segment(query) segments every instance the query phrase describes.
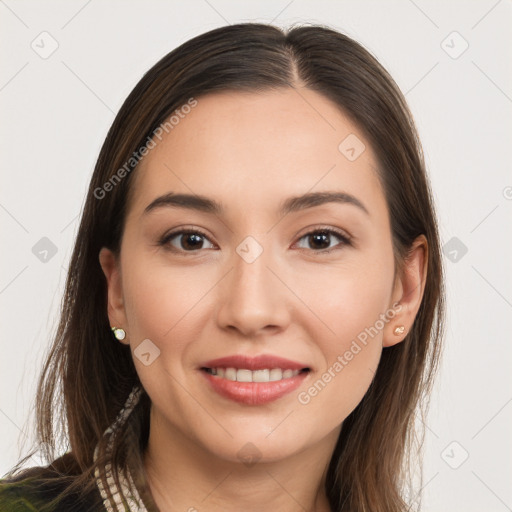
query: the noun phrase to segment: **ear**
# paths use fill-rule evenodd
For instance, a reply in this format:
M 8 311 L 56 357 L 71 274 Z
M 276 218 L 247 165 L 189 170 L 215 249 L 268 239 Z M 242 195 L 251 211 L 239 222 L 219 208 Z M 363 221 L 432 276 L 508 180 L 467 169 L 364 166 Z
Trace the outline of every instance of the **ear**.
M 411 329 L 421 304 L 424 292 L 426 277 L 428 269 L 428 244 L 424 235 L 420 235 L 414 241 L 405 259 L 402 271 L 396 278 L 392 298 L 392 303 L 395 307 L 389 306 L 396 311 L 395 317 L 386 324 L 384 331 L 383 342 L 384 347 L 392 346 L 404 340 L 406 336 Z M 400 326 L 404 326 L 403 333 L 395 334 L 395 329 Z
M 127 325 L 123 299 L 122 286 L 120 267 L 120 263 L 115 255 L 110 249 L 103 247 L 99 253 L 99 258 L 100 264 L 107 281 L 108 293 L 108 314 L 111 327 L 117 327 L 125 329 Z M 124 344 L 129 345 L 128 336 L 123 340 L 119 340 Z

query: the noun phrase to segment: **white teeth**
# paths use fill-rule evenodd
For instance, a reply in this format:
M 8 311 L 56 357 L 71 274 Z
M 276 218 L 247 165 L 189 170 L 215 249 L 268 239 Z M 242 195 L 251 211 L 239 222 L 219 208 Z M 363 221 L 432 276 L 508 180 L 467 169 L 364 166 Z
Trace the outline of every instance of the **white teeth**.
M 269 377 L 269 381 L 275 381 L 282 380 L 283 377 L 282 370 L 278 368 L 274 369 L 271 369 L 270 372 Z
M 237 380 L 237 370 L 234 368 L 226 368 L 224 378 L 228 380 L 235 381 Z
M 254 371 L 247 369 L 225 368 L 211 368 L 209 370 L 211 374 L 231 381 L 246 382 L 272 382 L 293 377 L 299 374 L 301 370 L 293 370 L 289 369 L 283 370 L 279 368 L 254 370 Z
M 270 370 L 268 369 L 264 369 L 262 370 L 256 370 L 252 372 L 252 381 L 255 382 L 269 382 L 269 378 Z
M 293 373 L 293 370 L 289 369 L 287 369 L 283 371 L 282 377 L 284 378 L 288 378 L 292 377 Z
M 237 372 L 237 376 L 236 380 L 239 382 L 252 382 L 252 371 L 247 369 L 238 369 Z

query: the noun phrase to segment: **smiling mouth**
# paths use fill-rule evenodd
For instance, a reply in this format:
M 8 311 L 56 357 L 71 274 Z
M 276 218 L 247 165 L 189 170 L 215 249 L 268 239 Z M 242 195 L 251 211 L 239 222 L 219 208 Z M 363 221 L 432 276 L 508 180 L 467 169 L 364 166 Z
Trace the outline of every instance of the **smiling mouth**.
M 306 368 L 299 370 L 272 368 L 253 370 L 241 368 L 227 367 L 218 367 L 212 368 L 202 367 L 201 370 L 211 375 L 220 379 L 225 379 L 229 381 L 233 381 L 247 383 L 263 383 L 281 381 L 295 377 L 300 374 L 307 373 L 311 370 Z

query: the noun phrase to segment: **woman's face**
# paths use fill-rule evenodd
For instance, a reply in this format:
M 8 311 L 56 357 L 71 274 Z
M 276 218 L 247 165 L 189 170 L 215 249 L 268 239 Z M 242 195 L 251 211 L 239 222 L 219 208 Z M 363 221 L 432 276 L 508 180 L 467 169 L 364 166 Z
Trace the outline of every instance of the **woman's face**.
M 109 313 L 111 324 L 125 328 L 139 377 L 152 402 L 152 427 L 197 446 L 202 452 L 232 461 L 250 458 L 272 461 L 336 440 L 342 422 L 360 402 L 372 380 L 384 346 L 394 344 L 406 337 L 392 334 L 396 325 L 408 325 L 403 308 L 404 283 L 395 278 L 390 226 L 386 201 L 376 173 L 377 160 L 365 136 L 333 103 L 310 89 L 286 89 L 263 93 L 217 93 L 198 98 L 198 102 L 143 159 L 133 177 L 134 196 L 128 210 L 119 261 L 115 262 L 106 248 L 99 257 L 109 282 Z M 336 201 L 317 194 L 339 194 Z M 236 359 L 212 362 L 218 358 Z

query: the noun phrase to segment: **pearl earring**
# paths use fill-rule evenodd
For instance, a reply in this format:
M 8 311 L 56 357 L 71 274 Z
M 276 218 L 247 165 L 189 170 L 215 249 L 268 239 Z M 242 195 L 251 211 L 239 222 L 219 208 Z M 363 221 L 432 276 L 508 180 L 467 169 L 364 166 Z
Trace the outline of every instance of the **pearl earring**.
M 122 340 L 126 337 L 126 333 L 122 328 L 112 327 L 111 328 L 117 340 Z
M 403 334 L 405 330 L 405 328 L 402 324 L 402 326 L 397 326 L 394 330 L 394 334 L 398 336 Z

